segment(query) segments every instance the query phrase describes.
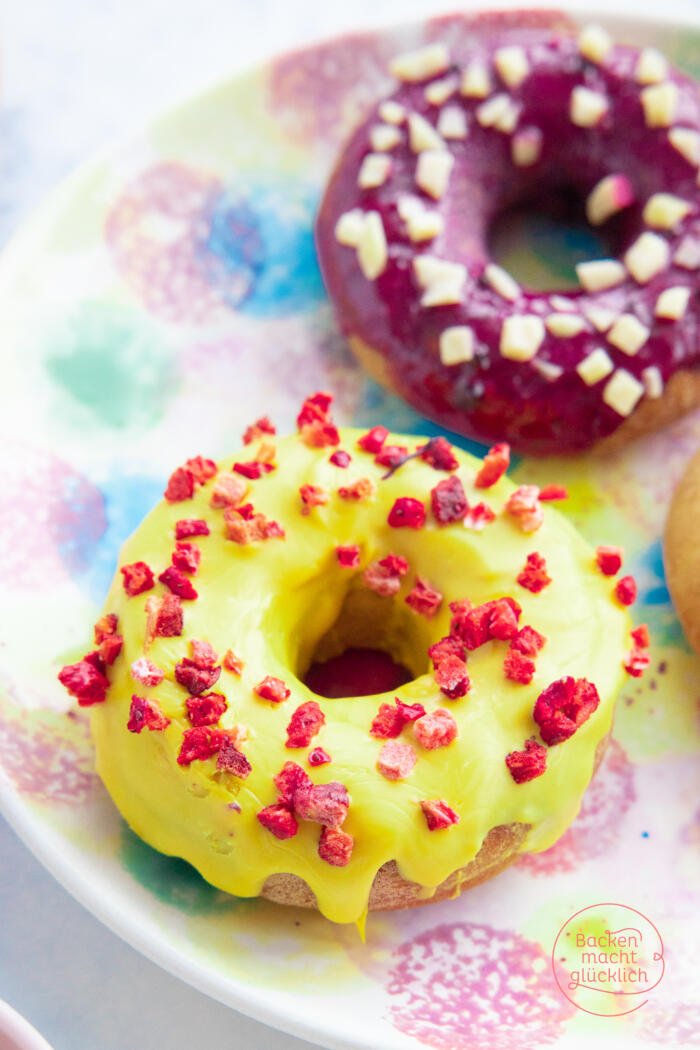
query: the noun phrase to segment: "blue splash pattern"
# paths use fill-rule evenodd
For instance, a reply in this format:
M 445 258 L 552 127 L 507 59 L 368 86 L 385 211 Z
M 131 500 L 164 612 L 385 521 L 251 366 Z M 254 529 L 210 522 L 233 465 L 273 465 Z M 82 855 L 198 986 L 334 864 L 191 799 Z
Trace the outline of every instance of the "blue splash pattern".
M 325 294 L 317 262 L 313 236 L 313 221 L 319 194 L 309 187 L 289 181 L 278 183 L 268 181 L 246 190 L 231 188 L 223 193 L 214 208 L 201 262 L 205 272 L 210 272 L 213 284 L 217 284 L 216 273 L 223 267 L 228 276 L 235 275 L 241 279 L 228 284 L 222 293 L 229 307 L 258 318 L 274 318 L 306 310 L 323 300 Z

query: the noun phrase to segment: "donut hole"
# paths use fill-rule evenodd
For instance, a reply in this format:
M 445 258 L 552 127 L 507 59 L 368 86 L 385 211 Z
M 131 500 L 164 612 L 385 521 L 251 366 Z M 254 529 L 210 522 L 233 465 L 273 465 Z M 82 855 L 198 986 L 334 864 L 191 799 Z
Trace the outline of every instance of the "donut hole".
M 382 598 L 359 583 L 349 587 L 342 599 L 333 620 L 317 638 L 308 640 L 299 649 L 297 675 L 317 695 L 332 698 L 370 695 L 392 691 L 426 673 L 429 668 L 427 649 L 433 640 L 426 630 L 425 622 L 411 611 L 401 599 Z
M 487 244 L 493 261 L 509 272 L 518 283 L 529 291 L 581 290 L 575 268 L 577 264 L 607 257 L 618 257 L 622 238 L 619 222 L 611 221 L 601 228 L 593 228 L 585 217 L 585 196 L 568 186 L 549 186 L 500 210 L 495 216 L 488 231 Z

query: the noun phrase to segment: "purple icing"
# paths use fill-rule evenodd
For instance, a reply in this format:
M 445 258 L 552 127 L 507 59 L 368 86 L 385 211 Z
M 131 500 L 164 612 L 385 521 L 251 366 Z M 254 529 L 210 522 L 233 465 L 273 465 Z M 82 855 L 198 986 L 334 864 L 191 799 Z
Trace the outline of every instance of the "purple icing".
M 518 128 L 535 127 L 543 133 L 540 159 L 530 168 L 515 166 L 511 156 L 512 135 L 480 126 L 474 113 L 483 100 L 454 95 L 446 104 L 462 107 L 467 117 L 468 137 L 447 142 L 455 160 L 447 192 L 437 203 L 415 186 L 416 160 L 403 125 L 401 143 L 390 152 L 392 171 L 385 184 L 375 189 L 361 190 L 356 183 L 362 158 L 370 152 L 369 129 L 381 121 L 377 108 L 351 137 L 326 190 L 317 221 L 317 241 L 322 270 L 343 331 L 368 343 L 380 354 L 382 378 L 424 414 L 455 431 L 489 443 L 507 437 L 519 450 L 535 453 L 582 449 L 616 430 L 626 418 L 602 401 L 609 376 L 588 387 L 575 367 L 599 346 L 605 349 L 614 364 L 642 382 L 644 370 L 656 365 L 665 384 L 676 369 L 696 366 L 700 307 L 697 294 L 700 247 L 697 170 L 669 141 L 667 127 L 648 128 L 634 72 L 640 51 L 616 45 L 600 66 L 580 57 L 575 37 L 524 30 L 521 40 L 531 69 L 520 87 L 509 91 L 494 71 L 491 57 L 501 41 L 495 39 L 480 51 L 452 57 L 453 66 L 430 80 L 459 72 L 475 57 L 490 64 L 496 92 L 507 92 L 521 109 Z M 522 291 L 515 303 L 507 302 L 485 284 L 481 274 L 489 262 L 488 231 L 495 217 L 517 203 L 565 188 L 585 199 L 604 176 L 625 174 L 634 188 L 637 201 L 603 226 L 613 239 L 619 258 L 646 228 L 641 212 L 651 194 L 672 193 L 691 204 L 691 212 L 671 230 L 653 231 L 670 244 L 672 263 L 644 285 L 629 277 L 616 288 L 594 294 L 582 290 L 559 292 L 574 303 L 574 311 L 584 315 L 590 305 L 635 315 L 652 333 L 634 357 L 617 350 L 589 323 L 577 336 L 564 338 L 547 334 L 533 362 L 515 362 L 500 355 L 499 346 L 503 319 L 512 314 L 551 315 L 553 290 L 547 293 Z M 388 265 L 374 282 L 363 277 L 354 248 L 338 244 L 333 231 L 340 216 L 355 207 L 380 213 L 389 247 Z M 411 265 L 419 252 L 466 265 L 469 274 L 462 304 L 423 308 Z M 432 241 L 413 243 L 397 210 L 398 196 L 411 194 L 444 217 L 444 231 Z M 575 127 L 569 116 L 570 96 L 577 84 L 606 95 L 610 108 L 596 127 Z M 440 360 L 439 339 L 445 327 L 468 325 L 476 335 L 474 360 L 446 367 Z M 700 130 L 700 99 L 696 83 L 671 68 L 666 79 L 679 87 L 674 126 Z M 654 309 L 660 292 L 673 285 L 690 287 L 692 296 L 683 319 L 672 321 L 655 318 Z M 401 85 L 391 98 L 436 125 L 440 108 L 425 101 L 425 82 Z M 543 377 L 537 363 L 547 362 L 564 370 L 557 379 Z M 673 261 L 679 247 L 683 265 Z

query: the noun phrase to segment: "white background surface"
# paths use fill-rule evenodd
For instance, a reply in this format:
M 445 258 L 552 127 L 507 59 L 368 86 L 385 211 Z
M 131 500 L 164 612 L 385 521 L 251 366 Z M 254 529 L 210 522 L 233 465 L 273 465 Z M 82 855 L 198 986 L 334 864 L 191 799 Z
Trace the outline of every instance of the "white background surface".
M 1 25 L 3 58 L 0 97 L 0 244 L 53 185 L 89 154 L 197 88 L 263 56 L 342 29 L 475 5 L 439 0 L 196 0 L 7 0 Z M 125 945 L 81 908 L 41 868 L 0 817 L 0 994 L 38 1027 L 56 1050 L 302 1050 L 312 1045 L 275 1032 L 209 1000 L 163 972 Z M 659 6 L 643 0 L 615 0 L 614 8 L 661 18 Z M 667 14 L 696 11 L 699 0 L 681 0 L 663 7 Z

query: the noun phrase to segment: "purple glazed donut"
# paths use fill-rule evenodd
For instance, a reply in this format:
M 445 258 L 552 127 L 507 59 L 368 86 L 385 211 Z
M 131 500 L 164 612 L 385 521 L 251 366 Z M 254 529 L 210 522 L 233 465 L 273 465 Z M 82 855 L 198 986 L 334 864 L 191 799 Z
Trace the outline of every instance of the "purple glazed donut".
M 344 333 L 371 374 L 441 425 L 488 443 L 506 437 L 518 450 L 538 454 L 579 450 L 654 429 L 700 402 L 698 272 L 700 268 L 700 96 L 696 83 L 670 67 L 659 51 L 616 45 L 601 28 L 587 27 L 579 36 L 525 29 L 516 44 L 494 38 L 466 56 L 451 56 L 441 43 L 396 58 L 390 69 L 401 84 L 352 135 L 328 184 L 317 219 L 317 243 L 323 275 Z M 615 242 L 618 257 L 578 265 L 580 288 L 568 293 L 527 291 L 490 259 L 487 240 L 492 221 L 511 206 L 564 188 L 578 196 L 592 225 L 602 227 Z

